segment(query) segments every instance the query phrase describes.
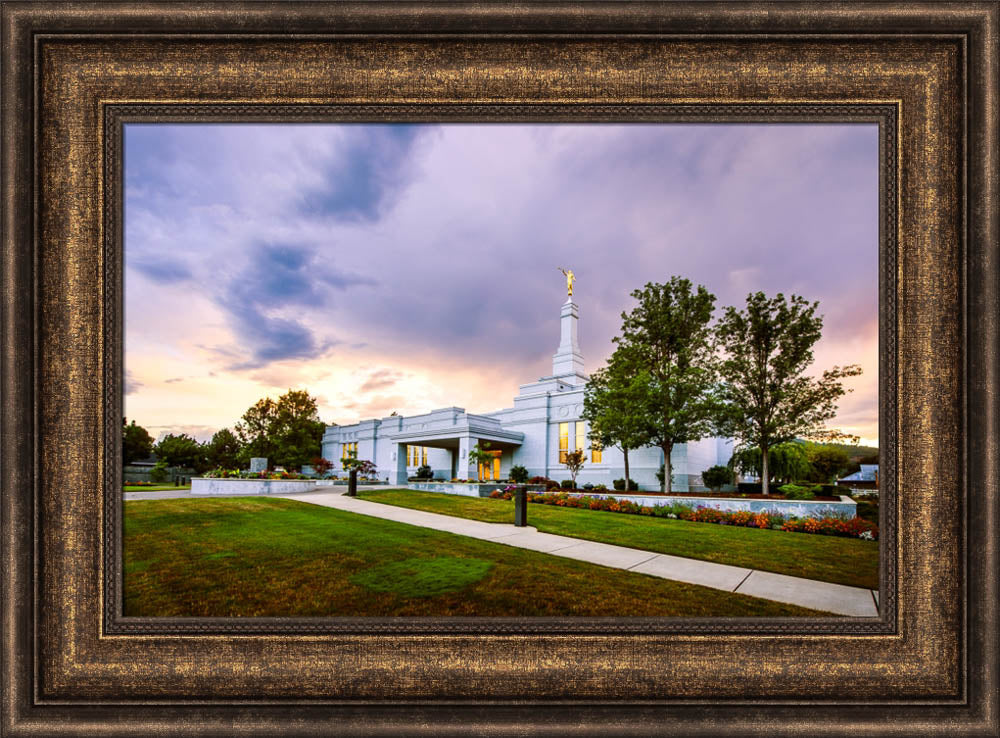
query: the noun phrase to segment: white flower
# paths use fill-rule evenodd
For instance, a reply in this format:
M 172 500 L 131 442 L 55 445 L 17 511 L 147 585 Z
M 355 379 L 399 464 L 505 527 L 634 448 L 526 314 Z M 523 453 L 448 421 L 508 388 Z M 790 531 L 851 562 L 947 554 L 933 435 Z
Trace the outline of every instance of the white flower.
M 859 536 L 860 539 L 867 540 L 874 540 L 874 534 L 870 531 L 863 531 Z
M 678 516 L 676 514 L 670 513 L 667 516 L 668 518 L 673 519 L 677 519 Z

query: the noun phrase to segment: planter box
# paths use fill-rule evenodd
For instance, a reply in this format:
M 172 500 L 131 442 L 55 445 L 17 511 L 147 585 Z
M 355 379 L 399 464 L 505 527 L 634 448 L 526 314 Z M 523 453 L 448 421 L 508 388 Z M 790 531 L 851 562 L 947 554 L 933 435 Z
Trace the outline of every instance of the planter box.
M 298 493 L 312 491 L 317 488 L 317 483 L 312 480 L 275 480 L 224 478 L 192 478 L 190 494 L 195 495 L 256 495 Z

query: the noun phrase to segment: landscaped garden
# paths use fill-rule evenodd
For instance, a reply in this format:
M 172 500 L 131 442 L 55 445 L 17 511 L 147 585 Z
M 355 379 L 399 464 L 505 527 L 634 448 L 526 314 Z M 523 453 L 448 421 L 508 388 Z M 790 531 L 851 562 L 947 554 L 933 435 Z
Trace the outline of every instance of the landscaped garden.
M 124 614 L 128 616 L 691 616 L 828 616 L 803 608 L 657 578 L 286 499 L 242 498 L 133 501 L 124 503 L 123 546 L 124 572 Z M 510 514 L 512 502 L 455 498 L 455 502 L 488 504 L 498 515 Z M 625 518 L 628 527 L 675 522 Z M 584 511 L 545 508 L 545 513 L 587 515 Z
M 123 486 L 123 492 L 150 491 L 181 490 L 189 490 L 191 486 L 190 483 L 184 485 L 164 484 L 149 482 L 126 482 Z
M 600 511 L 555 505 L 529 505 L 528 524 L 539 531 L 645 550 L 870 589 L 878 589 L 878 546 L 877 541 L 827 535 L 796 534 L 790 531 L 732 525 L 714 525 L 666 517 L 612 514 Z M 388 489 L 365 491 L 359 494 L 364 500 L 495 523 L 513 523 L 514 502 L 502 499 L 476 498 L 410 490 Z

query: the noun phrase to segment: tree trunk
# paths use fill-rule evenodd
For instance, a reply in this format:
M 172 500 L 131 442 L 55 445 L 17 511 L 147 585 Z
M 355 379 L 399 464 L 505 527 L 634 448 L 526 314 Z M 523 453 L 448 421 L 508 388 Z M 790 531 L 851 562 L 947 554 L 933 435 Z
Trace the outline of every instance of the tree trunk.
M 761 447 L 762 455 L 762 473 L 761 477 L 762 489 L 762 495 L 769 495 L 769 449 L 763 446 Z
M 672 490 L 672 473 L 671 456 L 673 444 L 669 444 L 662 447 L 664 454 L 664 481 L 663 488 L 666 494 L 670 494 Z
M 624 462 L 625 478 L 625 488 L 627 492 L 629 489 L 629 473 L 630 475 L 629 466 L 628 449 L 623 447 Z

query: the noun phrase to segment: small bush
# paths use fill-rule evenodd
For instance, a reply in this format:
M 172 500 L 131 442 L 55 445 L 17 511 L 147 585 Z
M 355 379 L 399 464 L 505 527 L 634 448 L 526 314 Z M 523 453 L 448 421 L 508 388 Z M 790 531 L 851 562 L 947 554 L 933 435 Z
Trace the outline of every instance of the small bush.
M 166 482 L 169 478 L 169 474 L 167 464 L 163 461 L 158 461 L 150 471 L 150 480 L 155 483 L 161 483 Z
M 602 483 L 601 483 L 594 485 L 593 488 L 596 491 L 602 491 L 607 490 L 607 486 Z
M 561 481 L 560 485 L 562 489 L 568 489 L 566 490 L 574 489 L 575 487 L 574 481 L 570 479 L 566 479 Z
M 614 489 L 618 491 L 626 491 L 626 479 L 617 479 L 613 481 Z M 634 480 L 628 479 L 628 491 L 638 491 L 638 486 Z
M 515 465 L 510 469 L 509 478 L 511 482 L 520 483 L 526 482 L 528 478 L 528 471 L 523 465 Z
M 778 488 L 778 492 L 784 495 L 786 499 L 795 500 L 810 500 L 815 499 L 815 493 L 811 487 L 802 486 L 790 484 L 786 484 Z
M 528 481 L 529 484 L 545 484 L 550 481 L 547 477 L 543 476 L 533 476 Z
M 711 489 L 716 490 L 722 486 L 731 483 L 733 476 L 733 471 L 726 466 L 716 465 L 702 472 L 702 479 L 705 485 Z
M 560 489 L 560 484 L 554 480 L 546 480 L 545 482 L 547 490 L 551 490 Z
M 737 492 L 744 494 L 760 494 L 762 491 L 762 487 L 761 483 L 754 483 L 742 482 L 737 485 Z

